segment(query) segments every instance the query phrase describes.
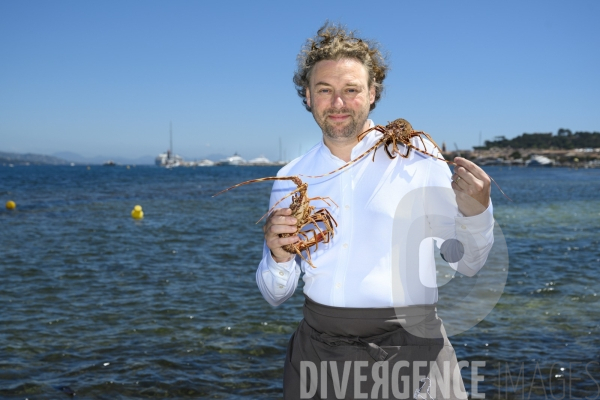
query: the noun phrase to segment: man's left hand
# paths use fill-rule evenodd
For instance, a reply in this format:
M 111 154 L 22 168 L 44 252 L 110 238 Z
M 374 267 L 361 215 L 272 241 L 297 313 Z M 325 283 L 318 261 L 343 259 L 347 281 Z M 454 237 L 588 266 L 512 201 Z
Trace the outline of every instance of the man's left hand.
M 453 160 L 456 163 L 451 185 L 456 194 L 456 198 L 459 209 L 464 216 L 472 216 L 480 214 L 487 209 L 490 203 L 491 181 L 489 176 L 478 166 L 472 162 L 462 157 L 457 157 Z

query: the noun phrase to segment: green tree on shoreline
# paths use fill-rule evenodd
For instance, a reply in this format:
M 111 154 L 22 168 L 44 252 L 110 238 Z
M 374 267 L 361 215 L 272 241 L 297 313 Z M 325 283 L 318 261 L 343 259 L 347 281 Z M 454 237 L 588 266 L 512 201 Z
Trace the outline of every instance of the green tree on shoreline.
M 551 133 L 524 133 L 520 136 L 510 139 L 503 136 L 496 137 L 493 141 L 485 141 L 483 146 L 473 148 L 477 150 L 489 149 L 494 147 L 501 148 L 509 147 L 527 149 L 531 148 L 544 149 L 563 149 L 588 148 L 600 148 L 600 132 L 577 132 L 573 133 L 568 129 L 560 128 L 555 136 Z

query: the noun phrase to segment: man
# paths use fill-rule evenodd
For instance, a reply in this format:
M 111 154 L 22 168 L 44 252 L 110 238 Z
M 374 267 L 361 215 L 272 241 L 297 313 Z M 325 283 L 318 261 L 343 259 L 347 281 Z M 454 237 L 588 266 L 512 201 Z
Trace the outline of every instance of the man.
M 309 197 L 330 197 L 340 207 L 327 207 L 338 223 L 334 238 L 312 253 L 313 269 L 303 260 L 283 250 L 282 246 L 298 242 L 299 236 L 279 237 L 281 233 L 295 233 L 295 220 L 284 204 L 270 215 L 264 227 L 265 251 L 257 272 L 257 283 L 265 299 L 272 305 L 279 305 L 292 295 L 303 271 L 305 297 L 304 318 L 289 342 L 284 371 L 284 398 L 432 398 L 466 398 L 455 355 L 435 310 L 437 299 L 432 238 L 459 244 L 447 251 L 452 265 L 461 273 L 472 276 L 482 267 L 492 244 L 493 217 L 490 196 L 490 179 L 479 167 L 464 158 L 455 158 L 457 166 L 452 176 L 446 163 L 413 150 L 408 158 L 398 157 L 391 159 L 381 150 L 374 159 L 366 157 L 341 172 L 309 183 Z M 323 141 L 279 171 L 279 176 L 320 175 L 334 170 L 359 156 L 379 139 L 381 134 L 374 130 L 358 143 L 357 136 L 375 125 L 367 117 L 380 98 L 387 67 L 376 44 L 356 37 L 340 27 L 324 25 L 314 39 L 309 39 L 300 56 L 294 80 L 300 96 L 322 131 Z M 295 188 L 286 181 L 276 181 L 271 196 L 271 206 Z M 430 142 L 413 140 L 413 145 L 430 153 L 434 150 Z M 450 201 L 442 194 L 453 190 L 457 198 Z M 423 218 L 416 220 L 414 215 L 423 211 Z M 406 248 L 413 241 L 418 248 Z

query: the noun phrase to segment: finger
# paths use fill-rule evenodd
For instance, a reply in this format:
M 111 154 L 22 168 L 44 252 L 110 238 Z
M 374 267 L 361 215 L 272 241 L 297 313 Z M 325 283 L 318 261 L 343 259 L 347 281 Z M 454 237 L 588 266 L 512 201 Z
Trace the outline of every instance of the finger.
M 296 235 L 286 237 L 275 237 L 270 240 L 266 241 L 267 246 L 273 253 L 278 255 L 278 257 L 282 257 L 285 255 L 282 253 L 286 251 L 281 248 L 287 245 L 293 244 L 299 241 L 301 239 Z
M 271 214 L 269 217 L 269 219 L 273 219 L 290 216 L 292 214 L 292 210 L 289 208 L 280 208 L 282 209 L 277 209 L 273 212 Z
M 270 214 L 273 215 L 290 215 L 291 213 L 291 209 L 289 208 L 277 208 Z
M 295 233 L 297 229 L 295 225 L 271 225 L 267 230 L 266 234 L 273 236 L 273 235 L 277 235 L 285 233 Z
M 283 246 L 289 245 L 293 245 L 300 239 L 296 236 L 290 236 L 292 237 L 281 238 L 266 243 L 271 252 L 273 259 L 277 262 L 284 262 L 288 261 L 294 257 L 290 253 L 283 249 Z
M 298 235 L 291 235 L 293 236 L 284 237 L 280 237 L 278 236 L 268 241 L 267 242 L 268 247 L 272 248 L 271 249 L 275 248 L 279 248 L 286 245 L 295 243 L 299 241 L 300 239 Z
M 263 227 L 263 231 L 265 235 L 265 239 L 284 233 L 294 233 L 298 230 L 296 224 L 267 224 Z
M 456 183 L 459 186 L 464 189 L 469 185 L 475 185 L 476 178 L 468 171 L 462 167 L 457 167 L 455 172 L 452 176 L 452 181 Z
M 469 193 L 480 191 L 490 186 L 491 181 L 487 173 L 476 165 L 465 159 L 461 159 L 473 166 L 472 170 L 467 169 L 463 166 L 456 165 L 455 172 L 452 178 L 463 190 Z
M 464 178 L 463 174 L 465 172 L 472 174 L 476 178 L 484 181 L 489 177 L 478 165 L 467 159 L 460 157 L 455 157 L 454 161 L 456 164 L 455 172 L 459 172 L 459 173 L 463 179 Z M 463 173 L 460 173 L 462 171 Z
M 452 189 L 453 189 L 458 192 L 464 192 L 464 190 L 460 187 L 459 183 L 457 183 L 454 179 L 453 181 L 452 179 L 451 184 Z
M 270 219 L 276 218 L 277 217 L 291 215 L 292 212 L 290 208 L 277 208 L 268 216 L 267 221 Z
M 289 216 L 276 216 L 271 219 L 270 219 L 265 225 L 268 230 L 271 226 L 291 226 L 295 227 L 296 225 L 297 220 L 295 217 Z
M 292 211 L 288 208 L 284 209 L 277 209 L 271 213 L 265 222 L 265 224 L 263 227 L 263 231 L 266 231 L 272 225 L 291 225 L 296 224 L 296 218 L 291 216 Z
M 461 157 L 455 157 L 454 159 L 454 163 L 459 167 L 463 167 L 466 169 L 472 169 L 479 168 L 476 164 L 469 160 L 465 158 Z
M 457 199 L 459 194 L 471 197 L 487 207 L 489 200 L 490 189 L 489 182 L 485 182 L 474 177 L 466 171 L 463 176 L 467 176 L 464 180 L 459 174 L 452 182 L 452 187 L 457 193 Z

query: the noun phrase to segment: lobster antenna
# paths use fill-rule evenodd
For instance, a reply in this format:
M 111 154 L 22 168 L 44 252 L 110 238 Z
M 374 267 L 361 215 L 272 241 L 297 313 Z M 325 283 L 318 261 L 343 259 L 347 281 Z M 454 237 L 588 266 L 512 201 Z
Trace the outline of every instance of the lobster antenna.
M 339 168 L 335 170 L 325 174 L 316 176 L 311 176 L 300 174 L 298 175 L 307 178 L 319 178 L 334 174 L 342 170 L 355 163 L 363 158 L 368 154 L 379 146 L 382 142 L 378 141 L 376 144 L 353 160 L 351 160 Z
M 290 177 L 268 177 L 256 179 L 251 180 L 240 183 L 223 190 L 213 195 L 212 197 L 215 197 L 223 193 L 238 187 L 252 183 L 275 180 L 292 180 L 297 186 L 301 186 L 302 182 L 298 177 L 294 176 Z

